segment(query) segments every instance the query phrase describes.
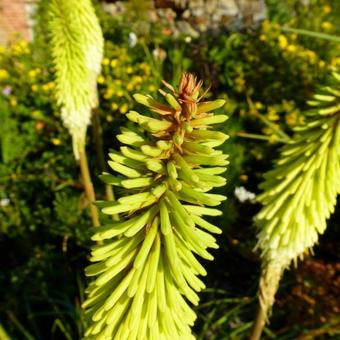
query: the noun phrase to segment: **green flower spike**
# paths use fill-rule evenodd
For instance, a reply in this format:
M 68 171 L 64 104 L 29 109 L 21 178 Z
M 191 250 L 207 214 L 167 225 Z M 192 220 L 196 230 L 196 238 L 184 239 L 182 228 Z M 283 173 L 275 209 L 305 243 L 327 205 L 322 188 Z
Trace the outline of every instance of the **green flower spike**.
M 321 88 L 320 94 L 315 94 L 313 100 L 307 103 L 313 107 L 306 112 L 306 122 L 302 125 L 295 128 L 295 133 L 291 140 L 282 148 L 280 157 L 277 161 L 274 169 L 265 174 L 265 180 L 259 187 L 265 191 L 257 198 L 264 205 L 256 217 L 256 222 L 260 228 L 257 247 L 262 250 L 263 265 L 260 283 L 260 304 L 265 316 L 273 305 L 280 278 L 285 268 L 294 262 L 317 243 L 319 234 L 323 233 L 326 228 L 326 221 L 334 211 L 337 195 L 340 191 L 340 73 L 333 73 L 332 85 Z
M 93 247 L 90 260 L 95 263 L 86 268 L 86 275 L 96 277 L 87 290 L 88 297 L 83 306 L 90 321 L 86 334 L 87 339 L 164 339 L 175 340 L 194 339 L 190 328 L 197 317 L 188 302 L 197 305 L 199 301 L 197 293 L 206 287 L 197 275 L 206 275 L 205 269 L 196 258 L 196 254 L 208 260 L 214 259 L 206 248 L 218 248 L 214 237 L 209 233 L 221 233 L 220 229 L 205 220 L 202 215 L 213 216 L 222 214 L 216 208 L 226 197 L 221 195 L 206 193 L 213 188 L 225 185 L 225 179 L 219 175 L 226 170 L 227 156 L 214 149 L 229 137 L 224 134 L 210 129 L 210 125 L 223 122 L 228 118 L 224 115 L 212 115 L 211 111 L 223 106 L 224 101 L 201 102 L 204 95 L 199 96 L 201 85 L 193 75 L 185 73 L 181 79 L 178 92 L 165 82 L 171 93 L 160 91 L 168 104 L 159 103 L 151 97 L 139 94 L 134 95 L 135 100 L 149 109 L 151 117 L 132 111 L 126 115 L 133 124 L 128 128 L 122 128 L 118 139 L 123 145 L 118 152 L 111 152 L 109 164 L 117 175 L 103 174 L 102 179 L 107 183 L 125 188 L 126 195 L 113 202 L 103 202 L 102 212 L 109 215 L 118 214 L 121 221 L 95 228 L 92 240 L 103 242 Z
M 49 28 L 51 40 L 52 54 L 55 67 L 56 89 L 56 94 L 58 103 L 62 108 L 61 114 L 64 124 L 72 136 L 74 153 L 77 159 L 79 158 L 79 151 L 84 148 L 86 132 L 87 127 L 90 123 L 91 113 L 91 109 L 97 106 L 98 102 L 97 97 L 96 80 L 97 76 L 100 72 L 101 61 L 103 53 L 103 37 L 99 23 L 90 0 L 51 0 L 49 7 Z

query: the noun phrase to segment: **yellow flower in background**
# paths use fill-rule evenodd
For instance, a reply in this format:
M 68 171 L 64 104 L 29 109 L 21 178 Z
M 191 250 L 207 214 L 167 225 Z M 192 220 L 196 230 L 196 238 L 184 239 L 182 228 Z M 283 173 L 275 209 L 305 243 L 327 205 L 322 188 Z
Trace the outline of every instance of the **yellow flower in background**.
M 101 64 L 106 66 L 110 64 L 110 60 L 108 58 L 104 58 L 101 63 L 103 63 Z
M 292 53 L 296 51 L 297 49 L 296 45 L 290 44 L 289 46 L 288 44 L 287 51 Z
M 314 62 L 317 56 L 315 52 L 311 50 L 307 50 L 305 53 L 307 58 L 312 62 Z
M 42 86 L 42 90 L 45 92 L 48 92 L 50 89 L 50 87 L 48 83 L 47 84 L 43 84 Z
M 105 80 L 104 76 L 101 75 L 97 77 L 97 82 L 98 84 L 102 84 L 106 81 Z
M 278 40 L 279 47 L 282 49 L 285 49 L 287 47 L 288 43 L 288 42 L 287 38 L 283 35 L 281 35 L 283 34 L 279 35 Z
M 118 108 L 118 107 L 117 103 L 113 102 L 112 101 L 111 106 L 112 110 L 116 111 Z
M 324 5 L 326 6 L 322 6 L 324 7 L 322 8 L 324 13 L 327 14 L 329 14 L 330 13 L 332 9 L 329 5 Z
M 263 108 L 263 104 L 260 102 L 255 102 L 255 107 L 258 111 L 259 110 Z
M 340 65 L 340 58 L 338 57 L 333 57 L 331 60 L 331 65 L 334 66 Z
M 125 113 L 128 111 L 128 106 L 125 102 L 124 104 L 122 104 L 119 108 L 120 113 L 124 114 Z
M 54 138 L 51 140 L 53 144 L 57 146 L 61 144 L 61 140 L 57 138 Z
M 30 70 L 28 73 L 29 78 L 30 78 L 34 79 L 36 76 L 36 71 L 34 70 Z
M 333 24 L 332 23 L 328 21 L 324 21 L 321 25 L 321 29 L 322 28 L 326 31 L 328 31 L 332 29 L 333 28 Z
M 263 42 L 267 40 L 267 36 L 265 34 L 261 34 L 259 38 L 261 42 L 262 40 Z
M 0 69 L 0 80 L 2 80 L 7 79 L 9 75 L 7 71 L 8 70 L 2 69 Z
M 269 106 L 268 109 L 267 116 L 268 120 L 272 121 L 276 121 L 280 118 L 275 108 L 271 106 Z
M 107 115 L 106 118 L 107 123 L 108 122 L 112 122 L 113 120 L 113 119 L 112 115 Z
M 0 54 L 1 54 L 5 53 L 6 49 L 4 46 L 0 45 Z
M 11 97 L 10 100 L 10 104 L 12 107 L 16 107 L 17 105 L 17 99 L 15 97 Z
M 290 33 L 290 39 L 292 40 L 296 40 L 297 38 L 298 37 L 296 33 L 292 33 L 291 35 Z
M 38 86 L 35 84 L 34 83 L 31 87 L 32 92 L 36 92 L 38 90 Z
M 130 65 L 128 68 L 127 66 L 126 73 L 129 74 L 133 73 L 133 69 Z
M 42 115 L 41 111 L 37 110 L 33 110 L 35 111 L 32 111 L 32 117 L 36 119 L 41 118 L 42 116 Z
M 137 75 L 138 76 L 134 76 L 132 79 L 132 81 L 136 83 L 137 84 L 138 84 L 142 83 L 143 79 L 142 77 Z
M 133 82 L 129 82 L 126 87 L 128 91 L 132 91 L 134 88 L 135 87 Z
M 112 68 L 113 67 L 116 67 L 118 64 L 118 60 L 116 59 L 112 59 L 110 64 Z
M 293 111 L 289 113 L 288 113 L 285 118 L 286 118 L 286 121 L 289 126 L 293 126 L 297 124 L 298 113 L 297 111 Z
M 124 92 L 122 90 L 118 90 L 116 94 L 118 97 L 123 97 L 124 96 Z
M 332 23 L 328 21 L 326 21 L 321 24 L 322 29 L 327 30 L 331 30 L 333 27 Z
M 109 89 L 108 87 L 104 94 L 104 98 L 107 99 L 111 98 L 113 96 L 114 92 L 113 88 L 109 87 Z
M 157 87 L 153 85 L 149 85 L 148 87 L 148 91 L 151 92 L 155 92 L 157 89 Z
M 325 61 L 321 60 L 320 60 L 318 65 L 319 65 L 320 68 L 324 68 L 326 64 Z
M 270 28 L 270 22 L 268 20 L 264 20 L 262 23 L 262 31 L 264 32 L 268 32 Z

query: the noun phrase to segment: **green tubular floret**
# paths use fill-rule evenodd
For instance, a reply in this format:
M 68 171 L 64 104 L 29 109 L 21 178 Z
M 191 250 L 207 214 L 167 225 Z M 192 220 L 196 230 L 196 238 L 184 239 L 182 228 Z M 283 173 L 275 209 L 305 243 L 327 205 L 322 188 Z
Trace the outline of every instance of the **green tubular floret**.
M 264 205 L 254 220 L 259 227 L 257 248 L 261 250 L 263 261 L 263 274 L 260 285 L 261 304 L 265 313 L 269 310 L 274 301 L 274 297 L 281 274 L 290 263 L 294 262 L 317 243 L 319 234 L 323 233 L 326 227 L 326 221 L 334 210 L 337 196 L 340 190 L 340 79 L 335 78 L 335 82 L 328 86 L 321 88 L 312 101 L 308 102 L 313 108 L 305 112 L 306 122 L 302 125 L 294 128 L 294 134 L 290 140 L 281 150 L 280 156 L 275 162 L 274 169 L 264 174 L 264 180 L 260 187 L 263 191 L 256 199 Z M 274 267 L 277 275 L 274 285 L 270 272 Z M 269 292 L 268 288 L 272 284 L 274 288 Z
M 100 177 L 108 184 L 118 186 L 123 194 L 115 202 L 97 202 L 97 206 L 106 214 L 118 216 L 119 220 L 93 229 L 92 241 L 103 242 L 93 246 L 90 260 L 92 264 L 86 268 L 86 275 L 95 279 L 86 291 L 88 298 L 83 304 L 91 324 L 84 335 L 89 339 L 120 339 L 153 340 L 194 339 L 190 329 L 197 317 L 189 304 L 197 305 L 199 301 L 198 293 L 206 287 L 199 277 L 208 274 L 197 258 L 213 260 L 208 248 L 218 248 L 215 238 L 209 233 L 221 233 L 220 229 L 199 216 L 218 216 L 220 211 L 205 206 L 217 207 L 226 196 L 209 193 L 211 189 L 225 184 L 225 179 L 219 175 L 226 170 L 227 158 L 222 152 L 213 149 L 228 139 L 226 135 L 216 131 L 206 130 L 208 125 L 224 122 L 227 117 L 222 115 L 216 116 L 208 112 L 224 105 L 224 100 L 196 103 L 200 93 L 196 88 L 192 95 L 193 104 L 184 103 L 176 93 L 164 93 L 166 104 L 162 104 L 148 96 L 137 94 L 133 96 L 137 102 L 149 108 L 152 113 L 150 117 L 131 110 L 126 116 L 131 122 L 128 128 L 123 128 L 117 138 L 123 145 L 119 151 L 111 151 L 109 164 L 114 174 L 105 173 Z

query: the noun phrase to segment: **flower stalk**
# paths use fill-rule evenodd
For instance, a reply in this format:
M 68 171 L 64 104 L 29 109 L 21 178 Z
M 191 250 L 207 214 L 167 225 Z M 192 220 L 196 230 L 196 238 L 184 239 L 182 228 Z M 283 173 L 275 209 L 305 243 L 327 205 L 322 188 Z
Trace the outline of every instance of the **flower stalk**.
M 196 255 L 208 260 L 214 259 L 207 249 L 219 247 L 211 233 L 221 233 L 220 229 L 206 220 L 203 216 L 216 216 L 221 214 L 217 207 L 226 196 L 208 193 L 213 187 L 225 186 L 225 178 L 219 175 L 224 172 L 228 163 L 227 156 L 214 148 L 224 143 L 228 136 L 220 132 L 211 130 L 211 125 L 223 122 L 228 118 L 224 115 L 212 115 L 212 111 L 225 105 L 223 100 L 203 102 L 204 94 L 201 90 L 202 82 L 192 75 L 184 72 L 177 91 L 164 81 L 167 91 L 160 90 L 166 104 L 157 101 L 150 96 L 139 94 L 133 95 L 136 101 L 147 108 L 149 116 L 132 111 L 126 114 L 131 123 L 122 128 L 117 138 L 123 144 L 118 151 L 111 151 L 109 165 L 115 174 L 104 173 L 101 177 L 104 182 L 124 189 L 124 195 L 115 202 L 97 202 L 103 213 L 109 215 L 118 214 L 121 220 L 94 229 L 93 240 L 103 243 L 92 248 L 91 259 L 92 264 L 86 269 L 86 275 L 94 278 L 87 290 L 87 299 L 83 304 L 90 324 L 85 335 L 87 339 L 119 339 L 122 335 L 136 339 L 195 339 L 190 329 L 197 317 L 189 304 L 198 305 L 199 299 L 197 293 L 206 287 L 198 275 L 206 275 L 206 270 L 197 260 Z
M 296 263 L 298 259 L 303 257 L 318 241 L 318 235 L 325 231 L 327 220 L 333 212 L 336 204 L 337 195 L 340 191 L 340 74 L 334 71 L 332 79 L 328 86 L 323 86 L 308 104 L 312 107 L 305 112 L 306 122 L 294 129 L 295 133 L 291 139 L 281 150 L 280 158 L 276 160 L 274 169 L 264 174 L 265 180 L 259 187 L 265 191 L 257 198 L 263 205 L 255 220 L 259 228 L 257 248 L 261 250 L 261 255 L 263 260 L 259 291 L 260 307 L 251 338 L 253 340 L 259 339 L 266 321 L 273 305 L 280 279 L 284 271 L 292 262 Z
M 93 225 L 99 226 L 99 218 L 97 209 L 92 205 L 95 199 L 94 191 L 89 171 L 85 150 L 87 128 L 90 123 L 92 109 L 98 105 L 98 101 L 96 79 L 100 71 L 103 52 L 103 38 L 99 23 L 90 0 L 52 0 L 49 5 L 49 20 L 48 24 L 51 42 L 51 49 L 55 71 L 56 93 L 57 102 L 61 108 L 61 115 L 64 125 L 69 131 L 72 137 L 73 150 L 75 157 L 80 163 L 80 167 L 87 197 L 90 203 Z

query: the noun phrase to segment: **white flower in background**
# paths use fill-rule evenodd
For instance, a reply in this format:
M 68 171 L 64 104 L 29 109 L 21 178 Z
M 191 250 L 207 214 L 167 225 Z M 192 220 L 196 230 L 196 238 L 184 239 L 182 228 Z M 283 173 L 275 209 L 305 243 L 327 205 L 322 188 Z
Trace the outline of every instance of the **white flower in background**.
M 128 44 L 130 48 L 136 47 L 135 46 L 137 43 L 137 36 L 134 32 L 130 32 L 129 35 L 128 40 Z
M 10 203 L 10 199 L 8 198 L 4 198 L 0 199 L 0 206 L 3 207 L 8 206 Z
M 184 40 L 185 40 L 186 43 L 190 43 L 192 41 L 192 37 L 190 36 L 186 36 Z
M 245 187 L 241 186 L 242 187 L 236 187 L 234 193 L 235 197 L 242 203 L 246 202 L 247 201 L 248 201 L 254 204 L 256 195 L 255 194 L 251 192 L 246 190 Z

